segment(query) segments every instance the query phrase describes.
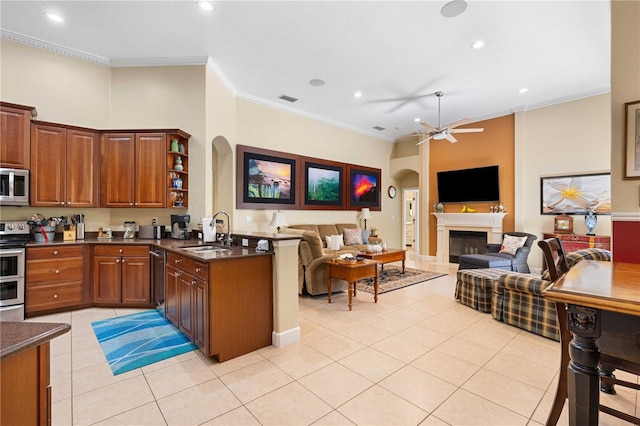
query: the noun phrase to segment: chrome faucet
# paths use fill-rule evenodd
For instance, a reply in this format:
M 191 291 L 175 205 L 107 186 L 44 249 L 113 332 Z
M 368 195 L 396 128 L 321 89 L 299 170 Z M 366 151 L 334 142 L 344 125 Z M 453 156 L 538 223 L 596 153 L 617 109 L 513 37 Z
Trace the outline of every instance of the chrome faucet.
M 222 241 L 221 241 L 223 245 L 227 245 L 231 246 L 232 244 L 231 231 L 231 222 L 229 214 L 227 212 L 220 210 L 215 213 L 212 218 L 212 226 L 215 226 L 215 220 L 217 216 L 217 215 L 222 214 L 226 216 L 227 222 L 227 228 L 226 237 L 223 237 Z

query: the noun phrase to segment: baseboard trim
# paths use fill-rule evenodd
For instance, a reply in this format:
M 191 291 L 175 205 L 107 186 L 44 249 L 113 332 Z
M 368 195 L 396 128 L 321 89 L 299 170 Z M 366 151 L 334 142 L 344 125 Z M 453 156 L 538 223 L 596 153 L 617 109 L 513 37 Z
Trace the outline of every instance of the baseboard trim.
M 292 344 L 297 343 L 301 340 L 300 328 L 298 325 L 297 327 L 287 330 L 283 332 L 272 331 L 272 345 L 275 347 L 283 347 L 288 346 Z

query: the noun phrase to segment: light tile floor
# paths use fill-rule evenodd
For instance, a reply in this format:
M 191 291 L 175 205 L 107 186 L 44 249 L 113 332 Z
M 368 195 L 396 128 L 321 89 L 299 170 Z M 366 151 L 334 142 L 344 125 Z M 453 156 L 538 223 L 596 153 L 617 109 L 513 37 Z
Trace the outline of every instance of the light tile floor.
M 195 351 L 117 376 L 112 375 L 90 325 L 92 321 L 132 313 L 130 309 L 88 309 L 30 319 L 34 321 L 70 322 L 72 331 L 53 340 L 51 346 L 51 380 L 53 388 L 53 425 L 62 425 L 367 425 L 543 425 L 556 388 L 560 348 L 558 343 L 495 321 L 490 316 L 456 303 L 453 297 L 457 265 L 434 265 L 410 254 L 407 266 L 449 273 L 445 277 L 381 295 L 376 305 L 371 294 L 360 292 L 354 300 L 353 312 L 348 311 L 346 294 L 335 295 L 330 305 L 324 297 L 299 297 L 299 317 L 302 339 L 300 343 L 282 348 L 268 347 L 220 364 Z M 640 416 L 640 392 L 619 388 L 616 396 L 603 395 L 603 399 L 616 408 Z M 600 423 L 606 425 L 622 424 L 617 419 L 601 414 Z M 559 424 L 567 425 L 568 417 L 566 404 Z M 617 373 L 636 383 L 639 377 Z

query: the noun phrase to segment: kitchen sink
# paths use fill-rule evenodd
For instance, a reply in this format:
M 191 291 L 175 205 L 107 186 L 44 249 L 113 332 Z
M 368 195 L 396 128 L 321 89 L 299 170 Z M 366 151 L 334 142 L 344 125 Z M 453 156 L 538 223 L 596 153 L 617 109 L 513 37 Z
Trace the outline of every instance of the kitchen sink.
M 210 246 L 200 246 L 186 247 L 182 249 L 187 251 L 194 252 L 223 252 L 230 251 L 230 250 L 222 247 L 209 245 Z

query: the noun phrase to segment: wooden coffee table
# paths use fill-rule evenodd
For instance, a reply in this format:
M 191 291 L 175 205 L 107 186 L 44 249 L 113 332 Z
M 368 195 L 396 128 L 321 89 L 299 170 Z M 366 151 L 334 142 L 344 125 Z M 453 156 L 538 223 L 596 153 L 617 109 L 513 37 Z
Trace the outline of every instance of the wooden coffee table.
M 348 264 L 336 263 L 332 261 L 325 261 L 326 267 L 326 273 L 328 281 L 327 285 L 328 293 L 328 303 L 331 303 L 332 278 L 337 278 L 342 279 L 348 282 L 348 305 L 350 312 L 352 309 L 352 297 L 356 296 L 356 282 L 361 279 L 374 277 L 374 300 L 376 304 L 378 300 L 379 274 L 378 271 L 378 261 L 365 259 L 354 264 Z
M 382 264 L 381 268 L 383 271 L 384 264 L 397 261 L 402 261 L 402 271 L 403 275 L 405 272 L 406 250 L 402 249 L 397 249 L 389 248 L 379 253 L 367 252 L 362 252 L 358 253 L 358 256 L 377 261 Z

